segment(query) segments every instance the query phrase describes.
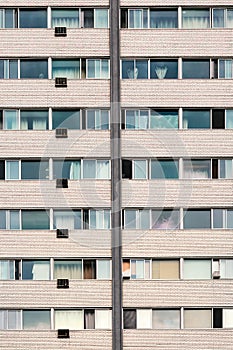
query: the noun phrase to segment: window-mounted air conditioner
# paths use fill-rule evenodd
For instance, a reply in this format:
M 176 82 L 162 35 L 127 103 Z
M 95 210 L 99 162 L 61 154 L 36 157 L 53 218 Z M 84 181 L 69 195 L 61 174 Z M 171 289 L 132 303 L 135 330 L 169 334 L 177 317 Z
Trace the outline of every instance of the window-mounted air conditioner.
M 69 279 L 57 279 L 57 288 L 60 289 L 65 289 L 69 288 Z
M 57 338 L 70 338 L 69 331 L 69 329 L 58 329 L 57 332 Z
M 65 77 L 56 77 L 55 80 L 55 87 L 67 87 L 67 78 Z
M 68 179 L 56 179 L 56 188 L 68 188 Z
M 57 232 L 57 238 L 69 238 L 69 234 L 68 229 L 57 229 L 56 234 Z
M 56 131 L 56 138 L 67 138 L 68 136 L 68 132 L 67 128 L 57 128 Z
M 65 27 L 55 27 L 54 35 L 57 37 L 63 37 L 67 36 L 67 28 Z

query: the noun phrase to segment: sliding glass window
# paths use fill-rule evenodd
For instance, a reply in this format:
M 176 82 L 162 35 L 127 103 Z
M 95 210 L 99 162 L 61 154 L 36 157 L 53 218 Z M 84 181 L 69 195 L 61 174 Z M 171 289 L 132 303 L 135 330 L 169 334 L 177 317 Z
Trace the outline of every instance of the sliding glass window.
M 80 110 L 53 110 L 52 113 L 52 128 L 54 129 L 59 128 L 76 129 L 80 129 Z
M 207 9 L 203 8 L 204 9 L 183 9 L 182 12 L 182 27 L 185 29 L 198 29 L 209 28 L 210 26 L 210 9 L 206 8 Z
M 21 59 L 20 62 L 20 78 L 27 79 L 48 79 L 48 60 L 42 60 L 35 59 L 31 60 L 27 59 Z
M 139 59 L 135 60 L 127 60 L 123 59 L 122 62 L 122 79 L 148 79 L 148 60 L 143 60 Z
M 79 28 L 79 10 L 69 9 L 52 9 L 52 27 L 60 27 L 75 28 Z
M 178 10 L 176 9 L 150 9 L 150 28 L 178 28 Z
M 74 59 L 65 59 L 67 60 L 59 59 L 53 59 L 52 62 L 52 77 L 53 79 L 57 77 L 65 77 L 69 79 L 79 79 L 80 77 L 80 59 L 72 60 Z
M 22 210 L 21 215 L 22 213 L 22 229 L 29 230 L 48 230 L 50 229 L 49 216 L 48 212 L 45 210 Z
M 53 163 L 53 178 L 56 179 L 58 178 L 59 179 L 63 178 L 68 179 L 80 179 L 81 177 L 81 161 L 79 160 L 54 160 Z
M 150 62 L 150 78 L 153 79 L 177 79 L 178 77 L 178 60 L 165 60 L 151 59 Z
M 19 28 L 47 28 L 47 10 L 45 9 L 19 9 Z

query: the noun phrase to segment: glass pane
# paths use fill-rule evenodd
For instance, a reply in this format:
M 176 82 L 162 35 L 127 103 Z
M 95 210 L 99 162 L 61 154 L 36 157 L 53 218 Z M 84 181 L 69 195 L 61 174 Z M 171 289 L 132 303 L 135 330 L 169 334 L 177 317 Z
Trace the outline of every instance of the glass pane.
M 211 328 L 212 320 L 211 314 L 211 310 L 197 309 L 199 310 L 184 310 L 184 328 Z
M 183 271 L 183 278 L 186 279 L 198 279 L 196 280 L 203 279 L 211 279 L 211 260 L 190 260 L 186 259 L 184 260 Z
M 221 259 L 220 262 L 220 274 L 221 278 L 226 278 L 233 279 L 233 259 Z
M 220 178 L 226 178 L 231 179 L 233 177 L 233 173 L 232 160 L 230 159 L 224 159 L 222 160 L 221 158 L 220 163 Z
M 151 324 L 152 314 L 152 310 L 144 309 L 138 309 L 137 312 L 137 329 L 151 329 L 152 325 Z
M 150 10 L 150 28 L 178 28 L 178 13 L 177 9 L 171 10 L 152 10 L 154 9 Z
M 94 27 L 97 28 L 108 28 L 108 9 L 95 9 L 95 22 Z
M 83 163 L 83 178 L 95 179 L 96 177 L 96 161 L 94 160 L 84 160 Z
M 123 319 L 124 329 L 136 329 L 136 310 L 134 309 L 132 310 L 124 310 L 123 313 Z
M 151 111 L 150 124 L 150 128 L 153 129 L 174 129 L 172 128 L 178 129 L 178 111 L 166 110 L 153 110 Z
M 80 129 L 80 110 L 53 110 L 52 115 L 53 122 L 52 120 L 53 125 L 53 129 L 59 128 L 76 129 Z
M 37 261 L 23 260 L 22 263 L 22 279 L 25 280 L 49 280 L 50 278 L 50 262 L 48 261 Z
M 152 263 L 152 279 L 168 279 L 172 280 L 175 279 L 179 279 L 180 274 L 179 271 L 179 261 L 177 260 L 153 260 Z
M 110 260 L 97 260 L 97 279 L 110 279 Z
M 191 10 L 186 9 L 182 11 L 182 24 L 183 28 L 187 29 L 191 29 L 196 28 L 194 29 L 209 28 L 210 26 L 210 10 L 208 9 L 189 9 Z
M 110 164 L 108 160 L 97 160 L 97 169 L 96 178 L 99 179 L 109 179 L 110 177 Z
M 143 28 L 143 10 L 139 9 L 138 10 L 134 9 L 133 10 L 129 10 L 129 28 Z
M 213 9 L 213 27 L 217 28 L 222 27 L 224 27 L 224 9 Z
M 179 227 L 180 219 L 180 215 L 179 210 L 168 210 L 164 209 L 166 210 L 152 210 L 152 229 L 178 229 Z
M 21 59 L 20 62 L 20 78 L 33 79 L 47 79 L 48 77 L 48 61 L 46 60 L 25 60 Z
M 188 211 L 184 212 L 184 229 L 196 229 L 198 228 L 207 229 L 211 227 L 210 222 L 210 210 L 186 210 Z
M 79 160 L 74 160 L 70 161 L 66 160 L 62 161 L 63 160 L 54 160 L 53 163 L 53 177 L 54 179 L 58 178 L 59 179 L 63 178 L 68 179 L 80 179 L 81 177 L 81 161 Z
M 97 310 L 99 309 L 95 310 L 95 328 L 98 329 L 111 329 L 112 319 L 112 314 L 111 310 Z
M 12 79 L 17 79 L 18 77 L 18 60 L 9 60 L 9 78 Z
M 150 227 L 150 210 L 140 210 L 139 213 L 139 228 L 142 229 L 149 229 Z
M 45 179 L 49 179 L 49 162 L 47 161 L 21 161 L 21 178 L 24 179 L 38 179 L 42 180 Z
M 138 75 L 138 71 L 134 66 L 134 61 L 132 60 L 122 60 L 122 79 L 136 79 Z
M 177 179 L 178 177 L 178 161 L 170 160 L 152 160 L 151 163 L 151 179 L 166 179 L 170 178 Z
M 153 79 L 177 79 L 178 77 L 178 61 L 176 60 L 153 60 L 153 58 L 150 62 L 150 78 Z
M 48 310 L 23 310 L 23 329 L 49 329 L 51 328 L 50 321 L 50 311 Z
M 214 209 L 213 212 L 213 228 L 223 228 L 223 210 L 221 209 Z
M 233 28 L 233 9 L 227 9 L 227 27 L 229 28 Z
M 19 161 L 6 161 L 6 179 L 15 180 L 19 179 Z
M 6 211 L 4 210 L 0 210 L 0 229 L 6 229 Z
M 134 229 L 138 228 L 136 226 L 136 210 L 126 210 L 124 211 L 125 217 L 125 223 L 124 228 L 127 229 Z
M 0 260 L 0 279 L 2 280 L 6 280 L 10 279 L 13 280 L 15 279 L 14 272 L 14 261 L 6 260 Z
M 74 28 L 78 28 L 79 26 L 79 10 L 63 9 L 55 9 L 57 10 L 52 10 L 52 27 L 61 27 Z
M 183 163 L 183 176 L 184 178 L 199 179 L 206 179 L 210 178 L 211 172 L 211 161 L 209 160 L 184 160 Z
M 87 62 L 87 78 L 99 78 L 100 76 L 100 60 L 88 59 Z
M 233 110 L 226 110 L 226 129 L 233 129 Z
M 70 260 L 66 261 L 54 261 L 54 279 L 82 279 L 82 261 L 80 260 Z
M 5 9 L 5 28 L 15 28 L 15 10 L 13 9 Z
M 98 122 L 96 126 L 97 128 L 98 129 L 109 129 L 109 111 L 105 110 L 101 110 L 101 120 L 100 125 Z
M 155 329 L 179 329 L 180 327 L 180 311 L 178 310 L 152 310 L 152 328 Z
M 54 219 L 53 217 L 54 223 L 54 229 L 58 228 L 59 229 L 81 229 L 81 210 L 76 210 L 70 211 L 66 210 L 62 211 L 54 210 Z
M 106 59 L 102 59 L 101 62 L 101 73 L 100 78 L 105 79 L 109 79 L 109 60 Z
M 145 160 L 136 160 L 133 162 L 134 166 L 134 179 L 147 179 L 147 161 Z
M 47 10 L 35 9 L 27 10 L 29 9 L 23 10 L 25 9 L 20 9 L 19 12 L 19 27 L 22 28 L 47 28 Z
M 223 328 L 233 328 L 233 309 L 223 309 Z
M 75 60 L 68 60 L 70 59 L 64 60 L 58 60 L 54 59 L 53 61 L 52 59 L 52 76 L 53 80 L 55 77 L 65 77 L 69 79 L 79 79 L 80 77 L 80 61 L 79 59 Z
M 46 210 L 42 210 L 38 211 L 34 210 L 22 210 L 22 229 L 33 230 L 49 229 L 50 225 L 49 220 L 49 216 Z
M 227 79 L 231 79 L 232 77 L 232 59 L 227 59 L 229 60 L 219 60 L 219 78 Z
M 229 229 L 233 229 L 233 210 L 229 210 L 231 209 L 227 210 L 227 228 Z
M 195 128 L 199 129 L 200 128 L 210 128 L 210 111 L 208 110 L 183 110 L 183 128 L 186 129 L 190 129 Z
M 43 111 L 39 110 L 33 111 L 27 111 L 21 110 L 20 113 L 20 128 L 23 130 L 47 130 L 48 128 L 48 111 Z
M 135 77 L 133 78 L 140 79 L 148 79 L 148 60 L 136 60 Z
M 18 115 L 18 111 L 14 110 L 4 110 L 4 123 L 3 128 L 6 130 L 15 130 L 19 129 L 19 122 Z
M 183 59 L 182 66 L 182 71 L 183 79 L 209 79 L 210 77 L 210 60 L 189 60 Z
M 8 329 L 21 329 L 21 311 L 19 310 L 8 310 Z
M 8 228 L 13 229 L 20 229 L 20 225 L 19 212 L 18 210 L 10 210 L 10 227 Z
M 81 310 L 55 310 L 55 329 L 66 329 L 77 330 L 84 329 L 84 318 L 83 311 Z

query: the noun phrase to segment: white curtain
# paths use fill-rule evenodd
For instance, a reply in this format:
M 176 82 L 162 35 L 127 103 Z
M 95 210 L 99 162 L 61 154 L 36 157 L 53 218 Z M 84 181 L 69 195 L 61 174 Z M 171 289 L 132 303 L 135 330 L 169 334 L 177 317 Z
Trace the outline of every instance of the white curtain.
M 44 119 L 39 118 L 37 119 L 33 119 L 32 123 L 34 131 L 35 130 L 46 130 L 46 120 Z
M 80 179 L 81 167 L 81 162 L 79 161 L 73 161 L 71 162 L 70 171 L 70 179 Z
M 14 279 L 14 261 L 6 260 L 1 260 L 0 263 L 0 279 L 3 280 Z
M 228 278 L 232 279 L 233 277 L 233 259 L 221 259 L 220 262 L 220 274 L 221 278 Z
M 183 174 L 184 178 L 199 179 L 205 179 L 209 178 L 210 174 L 210 162 L 203 161 L 197 162 L 193 161 L 184 161 L 184 169 Z
M 42 261 L 40 262 L 38 261 L 33 264 L 32 272 L 33 278 L 33 280 L 49 280 L 50 278 L 50 264 L 51 263 Z
M 152 310 L 150 309 L 137 309 L 137 319 L 136 317 L 137 323 L 137 329 L 151 329 L 152 327 Z
M 110 177 L 110 169 L 109 169 L 110 167 L 109 160 L 97 160 L 97 179 L 109 179 Z
M 208 12 L 201 10 L 184 10 L 183 13 L 182 23 L 182 27 L 186 29 L 190 29 L 197 28 L 195 29 L 209 28 L 209 10 Z
M 82 279 L 82 261 L 60 261 L 54 263 L 54 278 L 57 279 L 61 278 L 70 279 Z
M 20 310 L 0 310 L 0 329 L 21 329 L 21 314 Z
M 20 125 L 21 130 L 28 130 L 28 120 L 25 118 L 21 118 Z
M 155 72 L 159 80 L 160 79 L 164 79 L 167 73 L 168 67 L 166 66 L 160 67 L 162 66 L 156 66 L 155 68 Z
M 78 28 L 79 26 L 79 11 L 77 10 L 52 10 L 52 27 L 61 27 L 74 28 Z
M 54 223 L 56 228 L 63 229 L 74 229 L 74 215 L 72 212 L 66 211 L 54 211 Z
M 112 319 L 111 314 L 112 316 L 112 314 L 111 310 L 95 310 L 95 328 L 98 329 L 111 329 Z
M 233 328 L 233 309 L 223 309 L 223 328 Z
M 55 329 L 62 329 L 79 330 L 84 329 L 84 319 L 83 310 L 55 310 Z
M 233 28 L 233 10 L 231 9 L 227 9 L 227 27 L 229 28 Z

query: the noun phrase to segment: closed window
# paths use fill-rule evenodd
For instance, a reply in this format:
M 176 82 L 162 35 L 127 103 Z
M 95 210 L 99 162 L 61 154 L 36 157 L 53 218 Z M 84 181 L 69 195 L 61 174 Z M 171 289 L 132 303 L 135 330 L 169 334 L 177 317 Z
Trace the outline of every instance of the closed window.
M 152 327 L 152 310 L 150 309 L 137 309 L 136 312 L 136 322 L 137 320 L 136 328 L 139 329 L 151 329 Z
M 110 177 L 110 164 L 109 160 L 83 160 L 83 178 L 86 179 L 109 179 Z
M 47 28 L 47 10 L 45 9 L 20 9 L 19 12 L 19 28 Z
M 54 228 L 57 229 L 80 229 L 82 228 L 81 211 L 82 210 L 54 210 L 53 215 Z
M 3 113 L 3 129 L 8 130 L 15 130 L 19 129 L 19 115 L 17 110 L 4 110 Z
M 231 109 L 227 110 L 226 111 L 226 129 L 233 129 L 233 110 L 229 110 Z
M 28 330 L 32 329 L 36 330 L 41 329 L 51 329 L 50 312 L 50 310 L 23 310 L 23 329 L 27 329 Z
M 183 79 L 209 79 L 210 77 L 210 60 L 197 60 L 183 59 L 182 64 L 182 71 Z
M 108 130 L 109 128 L 109 111 L 107 110 L 100 110 L 88 109 L 86 112 L 86 129 L 103 130 Z
M 187 179 L 189 178 L 194 179 L 207 179 L 211 177 L 211 160 L 195 160 L 191 159 L 193 160 L 183 160 L 183 177 Z
M 139 28 L 137 29 L 144 28 L 148 28 L 148 10 L 146 9 L 129 9 L 128 12 L 128 18 L 129 28 Z
M 38 110 L 21 110 L 20 113 L 20 129 L 23 130 L 47 130 L 48 128 L 48 111 Z
M 175 210 L 166 209 L 162 209 L 160 210 L 152 210 L 152 229 L 160 229 L 158 230 L 165 229 L 179 229 L 180 223 L 180 219 L 179 210 L 173 209 Z
M 124 212 L 124 229 L 149 229 L 150 227 L 150 211 L 145 209 L 125 209 Z
M 221 259 L 220 262 L 220 274 L 221 278 L 229 279 L 233 279 L 233 259 Z
M 80 129 L 80 110 L 53 110 L 52 115 L 52 125 L 53 129 L 59 128 L 76 129 Z
M 14 280 L 15 278 L 15 264 L 13 260 L 0 260 L 0 280 Z
M 17 28 L 17 23 L 18 13 L 17 9 L 0 9 L 0 28 Z
M 19 165 L 19 161 L 15 161 L 11 160 L 13 161 L 6 161 L 6 180 L 17 180 L 20 178 L 19 169 L 20 171 Z
M 150 60 L 150 78 L 153 79 L 177 79 L 178 77 L 178 60 L 163 60 L 154 59 Z
M 179 329 L 180 327 L 180 310 L 164 309 L 156 309 L 152 310 L 152 328 L 155 329 Z
M 211 328 L 212 322 L 212 320 L 211 309 L 185 309 L 184 312 L 184 328 L 207 328 Z
M 50 278 L 50 262 L 45 260 L 23 260 L 22 263 L 22 279 L 25 280 L 49 280 Z
M 184 109 L 183 112 L 183 128 L 186 129 L 203 129 L 210 128 L 210 110 L 188 110 Z
M 174 160 L 166 159 L 163 159 L 159 160 L 152 160 L 151 163 L 151 179 L 178 179 L 178 161 Z
M 79 79 L 80 77 L 80 60 L 78 59 L 74 60 L 68 59 L 64 60 L 60 59 L 53 59 L 52 62 L 52 77 L 53 79 L 57 77 L 65 77 L 69 79 Z
M 148 79 L 148 60 L 137 59 L 135 60 L 122 60 L 122 79 Z
M 83 310 L 55 310 L 54 315 L 55 313 L 55 329 L 64 329 L 77 330 L 84 329 L 84 319 Z
M 152 279 L 169 279 L 171 280 L 175 279 L 175 280 L 179 279 L 180 274 L 179 271 L 179 260 L 153 260 L 152 263 Z
M 80 260 L 55 260 L 54 263 L 54 279 L 82 279 L 82 261 Z
M 148 129 L 149 127 L 149 111 L 147 110 L 126 110 L 125 113 L 125 128 L 128 129 Z
M 89 8 L 91 9 L 82 9 L 83 22 L 82 26 L 85 28 L 107 28 L 109 27 L 108 20 L 108 9 L 93 9 Z
M 137 260 L 132 259 L 130 262 L 131 272 L 131 279 L 149 279 L 150 277 L 150 261 L 148 260 L 137 259 Z M 123 262 L 124 264 L 124 261 Z
M 49 230 L 50 226 L 49 221 L 49 216 L 46 210 L 22 210 L 22 229 L 29 230 Z
M 52 9 L 52 27 L 61 27 L 74 28 L 78 28 L 79 26 L 79 10 L 71 9 Z
M 3 330 L 14 330 L 18 329 L 19 331 L 22 327 L 21 318 L 21 311 L 19 310 L 0 310 L 0 329 Z
M 233 75 L 233 60 L 231 59 L 224 59 L 226 60 L 220 59 L 219 62 L 219 78 L 228 79 L 232 79 Z
M 20 78 L 29 79 L 48 79 L 48 61 L 46 60 L 31 60 L 21 59 L 20 62 Z
M 207 9 L 203 8 L 204 9 L 183 9 L 182 12 L 182 27 L 186 29 L 196 29 L 209 28 L 210 26 L 210 9 L 206 8 Z
M 87 78 L 94 79 L 109 79 L 109 60 L 107 59 L 87 59 Z
M 152 109 L 154 110 L 151 110 L 150 123 L 150 128 L 153 129 L 178 129 L 178 111 L 170 110 L 161 110 L 155 109 L 157 110 Z
M 0 63 L 0 79 L 17 79 L 18 77 L 18 60 L 9 59 L 7 60 L 2 60 L 1 58 Z
M 220 159 L 220 178 L 224 178 L 231 179 L 233 178 L 233 163 L 232 159 Z
M 150 28 L 178 28 L 178 10 L 176 9 L 150 9 Z
M 97 260 L 97 279 L 105 280 L 109 280 L 111 277 L 111 261 L 109 260 Z
M 112 311 L 110 310 L 97 310 L 99 309 L 95 310 L 95 329 L 111 329 L 112 327 Z
M 211 279 L 212 272 L 211 265 L 211 260 L 188 259 L 184 259 L 183 272 L 183 278 L 186 279 L 195 279 L 199 280 L 204 279 Z
M 22 160 L 21 163 L 21 179 L 36 179 L 40 180 L 49 179 L 49 162 L 47 161 L 26 161 Z
M 19 214 L 19 210 L 0 210 L 0 229 L 9 229 L 11 230 L 20 229 L 20 223 Z
M 213 10 L 213 27 L 216 28 L 233 28 L 233 9 L 215 8 Z
M 89 229 L 110 229 L 110 210 L 106 209 L 102 210 L 84 210 L 84 228 Z
M 185 210 L 183 222 L 184 222 L 184 229 L 209 229 L 211 228 L 211 222 L 210 217 L 211 219 L 211 214 L 209 209 L 204 210 L 200 210 L 190 209 L 186 211 Z
M 81 161 L 79 160 L 63 160 L 65 161 L 59 160 L 54 160 L 53 163 L 53 178 L 56 179 L 66 178 L 67 179 L 80 179 L 81 177 Z

